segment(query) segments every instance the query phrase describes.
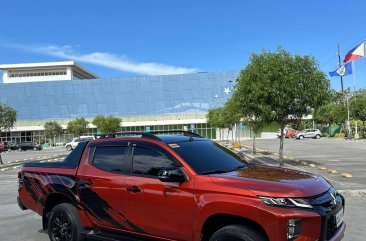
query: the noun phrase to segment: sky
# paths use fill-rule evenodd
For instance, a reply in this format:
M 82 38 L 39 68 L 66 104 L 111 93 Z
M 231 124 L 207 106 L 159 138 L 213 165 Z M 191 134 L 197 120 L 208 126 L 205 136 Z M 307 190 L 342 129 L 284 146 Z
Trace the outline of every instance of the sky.
M 365 40 L 366 36 L 366 1 L 362 0 L 347 1 L 291 0 L 276 1 L 270 0 L 192 0 L 178 1 L 164 0 L 86 1 L 64 0 L 60 1 L 38 0 L 29 1 L 19 0 L 1 1 L 0 28 L 0 64 L 8 64 L 59 61 L 74 60 L 100 77 L 115 77 L 187 73 L 196 72 L 211 72 L 243 69 L 248 63 L 250 54 L 266 50 L 275 51 L 278 47 L 282 47 L 293 54 L 310 55 L 316 58 L 322 71 L 327 73 L 336 69 L 338 64 L 337 45 L 339 43 L 343 61 L 345 53 Z M 366 88 L 366 58 L 355 60 L 355 89 Z M 350 75 L 344 78 L 344 88 L 354 88 L 354 77 Z M 340 91 L 340 79 L 336 77 L 329 77 L 333 89 Z

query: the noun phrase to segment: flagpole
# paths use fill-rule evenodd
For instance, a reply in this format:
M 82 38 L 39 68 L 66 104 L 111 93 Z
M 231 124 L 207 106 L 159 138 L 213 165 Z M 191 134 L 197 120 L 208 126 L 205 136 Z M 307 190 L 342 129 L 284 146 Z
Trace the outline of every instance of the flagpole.
M 354 98 L 358 98 L 356 96 L 356 82 L 355 71 L 356 73 L 355 68 L 355 61 L 352 61 L 352 66 L 353 82 L 353 87 L 354 91 L 353 94 Z M 355 120 L 355 134 L 354 138 L 357 139 L 359 138 L 358 131 L 358 127 L 357 120 Z
M 344 95 L 343 79 L 343 77 L 344 76 L 340 75 L 341 85 L 341 92 L 343 105 L 345 106 Z M 339 45 L 340 44 L 337 44 L 338 50 L 338 62 L 339 60 L 338 64 L 340 68 L 342 66 L 341 63 L 340 50 Z

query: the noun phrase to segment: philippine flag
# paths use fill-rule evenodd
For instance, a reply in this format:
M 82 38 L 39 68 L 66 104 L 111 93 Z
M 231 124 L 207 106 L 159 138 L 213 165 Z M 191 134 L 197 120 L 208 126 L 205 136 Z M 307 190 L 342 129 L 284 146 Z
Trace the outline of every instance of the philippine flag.
M 345 63 L 349 61 L 364 57 L 365 55 L 365 43 L 362 43 L 349 51 L 346 55 L 343 61 Z

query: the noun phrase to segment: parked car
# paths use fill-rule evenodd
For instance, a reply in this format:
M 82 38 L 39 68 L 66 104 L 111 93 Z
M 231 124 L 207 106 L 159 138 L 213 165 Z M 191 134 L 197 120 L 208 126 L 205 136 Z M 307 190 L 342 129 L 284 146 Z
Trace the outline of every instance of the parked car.
M 14 150 L 16 150 L 16 143 L 12 141 L 4 141 L 4 147 L 5 151 Z
M 284 134 L 285 138 L 292 138 L 296 137 L 297 131 L 295 129 L 291 128 L 285 128 L 284 130 Z M 278 139 L 281 135 L 281 129 L 278 129 L 277 135 Z
M 16 145 L 16 149 L 20 151 L 33 150 L 37 150 L 39 151 L 43 149 L 42 145 L 35 143 L 37 142 L 26 141 L 25 142 L 21 142 L 17 144 Z
M 93 140 L 96 138 L 93 136 L 81 136 L 77 138 L 72 138 L 74 139 L 70 142 L 67 142 L 65 146 L 68 151 L 70 151 L 76 148 L 76 146 L 80 143 L 78 142 L 84 141 Z
M 311 138 L 320 139 L 322 135 L 321 131 L 318 129 L 306 129 L 296 134 L 296 138 L 298 139 Z
M 172 135 L 152 133 L 118 133 L 119 137 L 105 136 L 95 140 L 80 142 L 64 161 L 46 163 L 26 162 L 18 174 L 18 203 L 21 210 L 30 209 L 42 216 L 43 229 L 47 231 L 51 241 L 70 240 L 74 241 L 89 240 L 167 240 L 198 241 L 284 241 L 305 240 L 309 241 L 342 240 L 347 225 L 343 222 L 345 199 L 330 183 L 320 176 L 298 170 L 263 165 L 249 164 L 239 156 L 217 143 L 193 133 L 185 131 L 183 135 Z

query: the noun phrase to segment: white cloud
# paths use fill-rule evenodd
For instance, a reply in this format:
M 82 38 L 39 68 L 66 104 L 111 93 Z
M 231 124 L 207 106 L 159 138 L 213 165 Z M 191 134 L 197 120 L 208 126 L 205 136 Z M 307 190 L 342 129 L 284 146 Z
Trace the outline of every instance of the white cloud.
M 18 48 L 30 52 L 52 56 L 64 59 L 72 60 L 85 63 L 93 64 L 117 70 L 125 72 L 128 72 L 146 75 L 157 75 L 180 74 L 184 74 L 188 73 L 197 72 L 197 69 L 193 68 L 178 67 L 164 64 L 156 63 L 137 63 L 130 60 L 124 57 L 109 53 L 103 52 L 95 52 L 87 54 L 80 54 L 73 50 L 72 46 L 69 45 L 59 46 L 54 45 L 40 46 L 35 45 L 31 46 L 19 45 L 11 44 L 6 47 Z

